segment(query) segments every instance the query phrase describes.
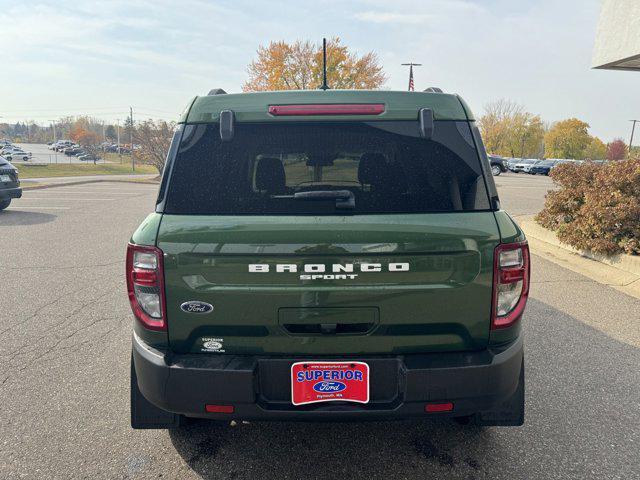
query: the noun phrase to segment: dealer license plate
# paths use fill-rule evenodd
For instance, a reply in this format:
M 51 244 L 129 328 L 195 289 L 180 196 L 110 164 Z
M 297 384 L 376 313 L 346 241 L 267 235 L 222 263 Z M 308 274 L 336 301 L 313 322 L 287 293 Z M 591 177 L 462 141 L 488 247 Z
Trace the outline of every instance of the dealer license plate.
M 292 404 L 297 405 L 302 405 L 320 402 L 335 401 L 346 401 L 362 403 L 369 403 L 369 365 L 363 362 L 315 362 L 298 362 L 293 364 L 291 368 L 292 396 Z

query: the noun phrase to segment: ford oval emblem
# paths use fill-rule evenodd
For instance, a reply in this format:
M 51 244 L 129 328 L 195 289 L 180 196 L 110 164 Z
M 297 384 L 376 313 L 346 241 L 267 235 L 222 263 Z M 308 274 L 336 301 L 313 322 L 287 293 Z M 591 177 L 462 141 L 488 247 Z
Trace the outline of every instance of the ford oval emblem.
M 189 301 L 181 304 L 180 308 L 185 312 L 189 313 L 206 314 L 212 312 L 214 307 L 211 304 L 199 301 Z
M 316 392 L 338 392 L 342 391 L 346 389 L 346 384 L 336 381 L 322 381 L 324 382 L 319 382 L 314 385 L 313 388 Z

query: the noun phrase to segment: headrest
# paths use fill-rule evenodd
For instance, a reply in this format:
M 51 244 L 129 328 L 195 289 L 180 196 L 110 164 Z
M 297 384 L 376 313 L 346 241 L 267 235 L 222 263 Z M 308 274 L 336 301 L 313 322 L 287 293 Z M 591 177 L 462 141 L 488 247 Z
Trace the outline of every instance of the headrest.
M 286 180 L 284 168 L 280 159 L 271 157 L 264 157 L 259 159 L 257 163 L 255 181 L 256 189 L 262 191 L 266 191 L 270 193 L 283 193 L 286 188 Z
M 384 175 L 387 165 L 385 156 L 379 153 L 364 153 L 360 159 L 358 167 L 358 179 L 360 183 L 367 184 L 374 184 L 379 182 Z

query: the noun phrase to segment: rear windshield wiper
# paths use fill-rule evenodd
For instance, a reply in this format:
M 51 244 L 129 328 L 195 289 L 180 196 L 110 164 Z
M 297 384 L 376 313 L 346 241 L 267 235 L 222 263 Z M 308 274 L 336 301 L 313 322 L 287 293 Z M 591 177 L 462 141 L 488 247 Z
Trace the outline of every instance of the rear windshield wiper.
M 295 200 L 315 201 L 322 200 L 335 200 L 335 206 L 339 209 L 355 209 L 355 196 L 353 192 L 349 190 L 319 190 L 315 191 L 296 192 L 293 196 L 275 196 L 272 198 L 292 198 Z

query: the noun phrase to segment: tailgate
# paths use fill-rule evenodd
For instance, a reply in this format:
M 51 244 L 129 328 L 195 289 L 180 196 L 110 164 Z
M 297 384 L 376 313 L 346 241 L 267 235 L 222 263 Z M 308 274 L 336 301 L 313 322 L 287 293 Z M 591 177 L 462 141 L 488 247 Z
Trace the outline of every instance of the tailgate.
M 480 349 L 488 342 L 491 306 L 493 249 L 500 240 L 494 216 L 491 212 L 410 214 L 313 217 L 163 215 L 157 245 L 165 254 L 165 278 L 168 328 L 171 347 L 176 352 L 208 352 L 238 354 L 305 355 L 393 354 Z M 212 305 L 214 309 L 200 308 L 201 302 Z M 189 301 L 198 307 L 190 310 Z

